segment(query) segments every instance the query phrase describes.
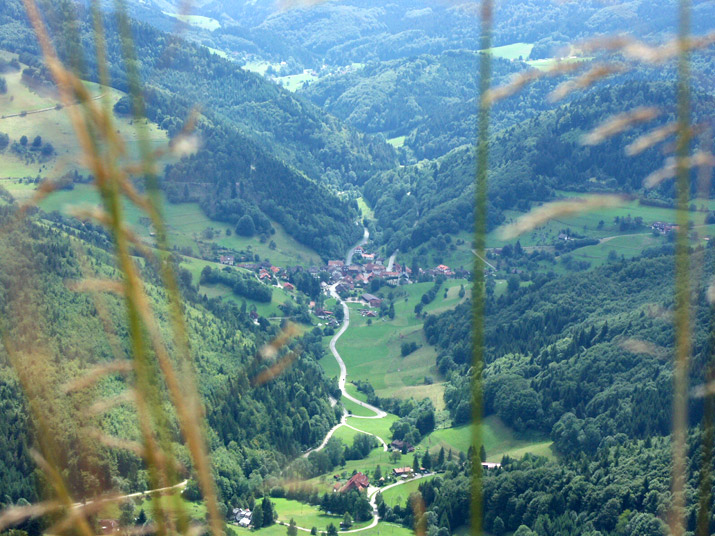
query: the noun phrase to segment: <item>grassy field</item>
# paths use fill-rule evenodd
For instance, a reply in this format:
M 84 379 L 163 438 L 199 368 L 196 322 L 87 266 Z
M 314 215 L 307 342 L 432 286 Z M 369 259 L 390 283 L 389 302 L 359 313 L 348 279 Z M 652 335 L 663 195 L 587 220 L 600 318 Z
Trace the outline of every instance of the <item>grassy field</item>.
M 278 266 L 301 264 L 306 265 L 320 264 L 321 260 L 313 250 L 299 243 L 284 231 L 280 224 L 272 222 L 275 232 L 266 243 L 262 243 L 259 237 L 244 237 L 232 232 L 232 224 L 210 220 L 196 203 L 170 204 L 164 198 L 163 211 L 171 244 L 181 248 L 188 248 L 192 255 L 199 255 L 199 241 L 208 247 L 212 244 L 239 251 L 247 251 Z M 84 205 L 95 206 L 99 201 L 95 189 L 90 185 L 77 184 L 73 190 L 63 190 L 55 192 L 41 202 L 39 207 L 48 212 L 56 210 L 67 214 L 75 207 Z M 144 215 L 133 205 L 125 204 L 126 218 L 138 235 L 148 243 L 152 243 L 151 229 Z M 0 180 L 0 184 L 9 190 L 14 196 L 28 198 L 33 192 L 34 186 L 18 180 Z M 275 249 L 270 248 L 270 241 L 275 242 Z
M 288 523 L 292 517 L 298 526 L 308 528 L 317 527 L 319 531 L 326 530 L 328 524 L 333 523 L 337 528 L 343 516 L 333 515 L 328 515 L 320 511 L 317 507 L 307 504 L 292 500 L 279 498 L 270 498 L 275 505 L 275 509 L 278 514 L 278 521 Z M 368 522 L 354 524 L 353 528 L 358 528 L 370 523 Z M 282 527 L 283 530 L 282 534 L 285 534 L 285 527 Z M 260 531 L 262 535 L 263 530 Z
M 272 66 L 275 68 L 279 68 L 281 66 L 278 64 L 272 63 L 265 61 L 247 61 L 242 67 L 243 69 L 260 74 L 260 75 L 264 75 L 268 68 Z
M 402 485 L 389 489 L 381 494 L 387 505 L 393 507 L 398 504 L 403 507 L 410 494 L 417 491 L 420 484 L 432 479 L 433 476 L 426 477 L 410 481 Z
M 363 216 L 364 217 L 371 220 L 374 219 L 374 213 L 367 203 L 363 197 L 357 199 L 358 206 Z
M 153 519 L 152 504 L 156 501 L 174 501 L 174 495 L 164 495 L 162 496 L 146 496 L 141 498 L 135 508 L 135 514 L 137 515 L 142 508 L 145 512 L 148 519 Z M 192 520 L 205 521 L 207 512 L 205 504 L 202 502 L 191 502 L 182 498 L 181 500 L 186 511 Z
M 527 452 L 551 458 L 555 457 L 551 448 L 552 442 L 543 438 L 518 438 L 515 432 L 507 426 L 496 416 L 490 416 L 484 419 L 482 426 L 482 440 L 484 444 L 487 456 L 487 461 L 494 462 L 499 462 L 505 454 L 513 458 L 522 458 Z M 459 452 L 467 452 L 471 441 L 471 433 L 470 426 L 465 425 L 460 427 L 441 429 L 435 431 L 423 439 L 418 448 L 423 449 L 427 448 L 433 453 L 438 452 L 440 448 L 444 447 L 445 451 L 452 450 L 455 454 Z
M 279 305 L 292 300 L 292 297 L 285 291 L 274 286 L 272 287 L 272 299 L 270 303 L 260 302 L 253 300 L 234 294 L 231 289 L 221 284 L 215 285 L 200 285 L 199 293 L 206 294 L 208 298 L 217 297 L 240 304 L 245 301 L 249 311 L 254 308 L 259 315 L 266 318 L 275 318 L 284 316 L 282 311 L 278 307 Z M 192 259 L 192 263 L 196 262 L 198 263 L 207 261 L 196 261 Z M 217 264 L 215 263 L 206 263 L 209 264 Z
M 9 134 L 11 145 L 25 134 L 30 142 L 37 136 L 41 136 L 43 144 L 51 143 L 55 151 L 54 156 L 45 160 L 38 158 L 24 159 L 12 151 L 10 147 L 0 153 L 0 177 L 5 178 L 29 177 L 56 178 L 69 171 L 75 170 L 84 171 L 80 164 L 78 145 L 66 109 L 55 109 L 59 102 L 58 98 L 48 91 L 38 92 L 27 87 L 21 80 L 21 71 L 2 74 L 7 82 L 7 93 L 0 95 L 0 108 L 2 115 L 0 119 L 0 131 Z M 117 117 L 115 124 L 117 129 L 126 141 L 131 153 L 137 154 L 135 148 L 138 134 L 130 119 Z M 152 147 L 163 146 L 168 142 L 166 132 L 161 130 L 153 123 L 145 122 L 143 126 L 148 142 Z M 96 84 L 86 83 L 90 91 L 95 96 L 103 95 L 112 107 L 125 93 L 109 88 L 104 88 Z M 3 57 L 7 59 L 13 56 L 3 52 Z M 9 117 L 26 111 L 27 115 Z M 38 113 L 30 112 L 46 110 Z
M 359 532 L 360 536 L 412 536 L 414 532 L 399 525 L 388 523 L 380 522 L 376 527 Z M 238 527 L 232 527 L 240 536 L 245 536 L 256 533 L 262 536 L 285 536 L 287 530 L 285 526 L 279 525 L 274 525 L 270 527 L 263 528 L 256 532 L 249 529 Z M 337 527 L 340 523 L 334 523 Z M 298 532 L 304 535 L 308 533 Z
M 494 57 L 510 60 L 515 60 L 521 57 L 524 61 L 528 58 L 534 45 L 533 43 L 524 43 L 520 42 L 491 48 L 490 51 Z
M 451 236 L 451 242 L 445 251 L 438 251 L 425 245 L 407 253 L 400 253 L 399 262 L 407 266 L 411 266 L 414 257 L 417 256 L 422 268 L 430 268 L 442 263 L 453 268 L 462 268 L 468 270 L 472 270 L 474 259 L 472 251 L 472 244 L 473 236 L 472 232 L 462 231 L 457 234 Z M 424 267 L 425 262 L 429 265 Z
M 387 142 L 394 147 L 397 148 L 404 146 L 406 136 L 404 135 L 396 137 L 388 139 Z
M 554 220 L 543 226 L 518 238 L 523 246 L 552 245 L 557 242 L 557 238 L 560 231 L 567 228 L 579 234 L 592 238 L 603 238 L 620 235 L 643 234 L 650 234 L 650 226 L 654 221 L 674 222 L 676 217 L 676 209 L 654 207 L 641 205 L 638 200 L 632 200 L 619 207 L 611 208 L 578 215 L 572 217 Z M 620 230 L 620 225 L 615 222 L 615 218 L 626 218 L 630 216 L 633 220 L 638 217 L 642 218 L 644 226 L 636 230 Z M 515 243 L 517 239 L 503 240 L 500 235 L 500 229 L 496 229 L 487 235 L 487 247 L 501 247 L 508 243 Z M 689 212 L 690 219 L 697 230 L 705 223 L 706 212 Z M 715 206 L 715 201 L 697 200 L 696 206 L 712 210 Z M 505 223 L 510 223 L 523 214 L 515 211 L 504 211 L 507 218 Z M 563 199 L 582 195 L 570 192 L 560 192 Z
M 388 444 L 391 442 L 391 435 L 390 428 L 393 423 L 399 419 L 394 414 L 388 414 L 384 419 L 366 419 L 348 418 L 346 423 L 365 432 L 371 433 L 380 437 Z
M 287 75 L 288 76 L 275 77 L 275 81 L 286 89 L 290 91 L 294 92 L 302 88 L 304 84 L 308 84 L 318 80 L 318 77 L 309 73 L 299 73 L 301 74 Z
M 375 388 L 378 395 L 422 398 L 430 397 L 438 408 L 443 407 L 441 378 L 435 366 L 436 352 L 434 348 L 426 344 L 422 330 L 422 320 L 415 317 L 414 308 L 424 293 L 432 287 L 432 282 L 404 286 L 393 289 L 383 289 L 383 294 L 394 293 L 395 319 L 374 319 L 371 325 L 357 312 L 363 305 L 351 304 L 351 325 L 338 342 L 337 347 L 348 369 L 348 380 L 369 380 Z M 466 280 L 448 280 L 433 302 L 425 307 L 426 312 L 434 313 L 454 307 L 467 296 L 459 298 L 460 285 L 469 286 Z M 422 346 L 410 355 L 401 357 L 401 343 L 415 341 Z M 425 377 L 433 378 L 431 384 L 425 382 Z M 329 374 L 334 371 L 325 368 Z

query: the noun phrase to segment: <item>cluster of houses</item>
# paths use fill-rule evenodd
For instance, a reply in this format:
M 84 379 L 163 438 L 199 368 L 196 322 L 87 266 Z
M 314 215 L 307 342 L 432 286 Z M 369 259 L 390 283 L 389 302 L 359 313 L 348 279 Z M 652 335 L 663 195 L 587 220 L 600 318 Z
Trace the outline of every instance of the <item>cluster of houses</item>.
M 239 526 L 244 527 L 249 527 L 251 521 L 251 517 L 252 513 L 249 509 L 235 508 L 232 511 L 232 518 Z
M 360 245 L 354 249 L 355 254 L 361 256 L 363 262 L 347 265 L 341 260 L 330 260 L 324 270 L 329 273 L 329 284 L 337 284 L 336 291 L 340 294 L 347 293 L 357 288 L 363 288 L 374 279 L 384 280 L 388 285 L 396 286 L 412 283 L 414 278 L 426 274 L 433 277 L 441 275 L 447 277 L 454 277 L 458 274 L 449 267 L 442 264 L 432 269 L 427 270 L 419 269 L 419 274 L 414 274 L 410 267 L 401 265 L 393 261 L 392 266 L 384 264 L 384 259 L 378 258 L 375 254 L 366 252 Z M 374 307 L 380 305 L 369 304 Z
M 415 449 L 413 445 L 406 441 L 398 440 L 393 440 L 390 445 L 392 451 L 396 451 L 400 452 L 405 453 L 413 452 Z
M 678 230 L 678 225 L 659 221 L 655 221 L 651 226 L 651 230 L 657 231 L 661 234 L 665 235 L 671 232 L 674 232 Z
M 271 265 L 269 261 L 255 262 L 236 262 L 235 256 L 226 254 L 218 256 L 218 260 L 222 265 L 242 268 L 255 272 L 259 280 L 268 284 L 276 283 L 288 291 L 294 291 L 295 287 L 290 281 L 292 275 L 298 272 L 306 272 L 315 278 L 327 278 L 323 285 L 336 285 L 336 293 L 343 295 L 359 288 L 364 288 L 374 279 L 380 279 L 389 285 L 396 286 L 412 283 L 413 270 L 396 262 L 384 264 L 384 259 L 378 257 L 373 253 L 369 253 L 361 246 L 356 246 L 353 253 L 361 259 L 360 263 L 347 264 L 342 260 L 329 260 L 326 266 L 313 266 L 306 268 L 299 266 L 282 268 Z M 433 277 L 441 276 L 450 277 L 465 275 L 456 272 L 447 265 L 441 264 L 434 268 L 426 270 L 420 268 L 418 276 L 427 275 Z M 371 307 L 379 307 L 381 299 L 366 293 L 361 296 Z M 367 310 L 363 316 L 369 316 Z M 315 311 L 320 316 L 321 312 Z

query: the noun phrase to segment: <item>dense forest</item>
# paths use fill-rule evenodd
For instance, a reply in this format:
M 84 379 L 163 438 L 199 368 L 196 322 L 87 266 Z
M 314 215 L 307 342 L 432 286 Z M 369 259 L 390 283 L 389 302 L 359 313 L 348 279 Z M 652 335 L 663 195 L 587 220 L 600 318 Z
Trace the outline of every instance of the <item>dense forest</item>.
M 485 511 L 484 526 L 490 534 L 524 536 L 564 534 L 590 536 L 666 536 L 670 533 L 664 519 L 671 502 L 669 475 L 670 457 L 670 444 L 667 437 L 632 441 L 621 435 L 603 442 L 592 457 L 583 456 L 556 462 L 529 455 L 520 460 L 503 459 L 501 468 L 485 470 L 483 485 Z M 404 505 L 389 506 L 377 500 L 383 518 L 412 527 L 422 527 L 428 534 L 445 535 L 468 520 L 469 510 L 471 458 L 459 460 L 440 452 L 433 462 L 443 469 L 443 473 L 420 484 L 418 491 L 411 494 Z M 687 492 L 694 495 L 700 484 L 701 432 L 696 428 L 689 436 L 689 459 L 686 482 Z M 714 531 L 715 525 L 710 504 L 688 506 L 685 516 L 687 530 L 694 532 L 698 523 L 708 532 Z M 424 513 L 416 516 L 423 509 L 418 505 L 425 505 Z
M 622 261 L 587 272 L 556 277 L 540 276 L 531 285 L 489 300 L 486 324 L 487 361 L 483 375 L 484 412 L 497 415 L 516 429 L 540 431 L 550 435 L 561 455 L 578 457 L 581 453 L 594 454 L 606 440 L 622 434 L 629 438 L 643 438 L 668 435 L 671 428 L 671 396 L 672 372 L 666 357 L 672 352 L 673 332 L 669 319 L 672 308 L 672 250 L 667 247 L 651 251 L 634 260 Z M 450 378 L 444 398 L 455 422 L 469 422 L 471 352 L 469 342 L 471 330 L 470 305 L 466 303 L 453 311 L 428 317 L 424 329 L 428 341 L 441 349 L 437 361 L 440 370 Z M 701 281 L 696 288 L 697 303 L 694 313 L 698 325 L 693 337 L 691 383 L 696 386 L 704 381 L 704 369 L 711 351 L 707 335 L 711 311 L 705 296 L 705 284 Z M 703 266 L 712 266 L 715 259 L 712 248 L 694 253 L 694 259 Z M 694 425 L 702 418 L 702 401 L 694 397 L 690 403 L 690 415 Z
M 479 50 L 479 22 L 477 9 L 470 5 L 449 5 L 433 0 L 416 5 L 408 0 L 400 0 L 386 4 L 372 0 L 354 0 L 281 10 L 272 4 L 246 1 L 218 0 L 196 5 L 196 13 L 220 21 L 220 27 L 208 31 L 185 25 L 181 28 L 192 40 L 239 55 L 253 54 L 271 59 L 289 60 L 305 67 L 317 67 L 324 63 L 335 65 L 348 65 L 353 62 L 382 62 L 425 54 L 436 54 L 455 49 Z M 509 0 L 500 3 L 495 13 L 495 45 L 505 45 L 517 42 L 539 43 L 535 56 L 561 48 L 565 45 L 594 34 L 629 32 L 639 38 L 656 39 L 670 32 L 676 12 L 673 1 L 636 0 L 620 8 L 594 0 L 565 4 L 535 0 Z M 177 0 L 157 2 L 133 0 L 129 3 L 134 15 L 167 31 L 176 30 L 179 23 L 162 12 L 168 8 L 180 13 L 181 3 Z M 714 14 L 712 4 L 706 0 L 693 1 L 693 29 L 697 34 L 707 31 Z
M 111 449 L 98 444 L 86 430 L 93 428 L 122 439 L 134 439 L 138 434 L 135 411 L 122 405 L 95 417 L 83 410 L 98 400 L 119 394 L 126 388 L 124 377 L 114 375 L 83 391 L 64 393 L 63 386 L 88 370 L 113 358 L 111 334 L 106 335 L 92 295 L 71 290 L 70 282 L 82 279 L 88 262 L 93 274 L 110 277 L 116 274 L 106 233 L 97 227 L 57 216 L 51 228 L 34 218 L 17 220 L 13 207 L 0 207 L 2 264 L 0 268 L 2 325 L 3 337 L 13 341 L 13 354 L 27 356 L 22 365 L 38 375 L 37 390 L 27 393 L 27 384 L 21 390 L 4 345 L 0 351 L 0 390 L 3 394 L 1 416 L 4 431 L 0 473 L 3 504 L 37 500 L 41 477 L 30 460 L 28 449 L 36 430 L 29 422 L 25 394 L 35 397 L 58 446 L 75 496 L 90 497 L 113 483 L 126 492 L 147 489 L 147 476 L 142 461 L 131 451 Z M 271 381 L 256 387 L 253 380 L 272 363 L 257 357 L 257 349 L 276 336 L 276 326 L 257 325 L 236 305 L 200 298 L 188 272 L 179 271 L 191 343 L 211 434 L 212 458 L 221 502 L 235 506 L 263 493 L 262 478 L 277 473 L 287 460 L 320 441 L 338 417 L 327 398 L 337 390 L 325 377 L 317 362 L 323 351 L 310 334 L 291 342 L 282 352 L 300 349 L 297 362 Z M 122 302 L 110 295 L 101 301 L 116 324 L 113 331 L 123 353 L 129 352 Z M 156 269 L 148 259 L 141 260 L 152 300 L 161 301 L 161 294 L 152 282 L 158 280 Z M 40 527 L 24 527 L 34 534 Z

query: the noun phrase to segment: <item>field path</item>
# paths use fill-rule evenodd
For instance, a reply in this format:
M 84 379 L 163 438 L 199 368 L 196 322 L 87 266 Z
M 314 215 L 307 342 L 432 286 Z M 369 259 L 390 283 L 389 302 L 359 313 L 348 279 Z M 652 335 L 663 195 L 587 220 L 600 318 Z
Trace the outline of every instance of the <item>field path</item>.
M 0 119 L 6 119 L 16 117 L 20 117 L 33 114 L 42 113 L 54 110 L 62 110 L 63 107 L 57 109 L 57 105 L 43 108 L 40 109 L 30 110 L 13 114 L 4 115 L 0 116 Z M 90 100 L 94 101 L 103 98 L 104 94 L 93 96 Z M 74 105 L 72 106 L 81 104 L 79 101 L 71 104 Z
M 116 497 L 100 499 L 93 501 L 80 502 L 73 505 L 73 508 L 78 508 L 92 504 L 96 502 L 101 503 L 107 501 L 117 502 L 123 500 L 152 494 L 161 493 L 178 489 L 184 490 L 188 483 L 188 479 L 174 485 L 156 489 L 132 493 Z
M 334 335 L 329 344 L 331 352 L 339 364 L 340 374 L 338 384 L 343 396 L 347 399 L 375 413 L 375 416 L 359 416 L 353 415 L 354 418 L 378 419 L 386 417 L 387 413 L 378 408 L 355 398 L 348 393 L 345 388 L 347 373 L 346 366 L 344 362 L 336 348 L 336 343 L 349 327 L 349 318 L 350 312 L 347 305 L 336 292 L 337 284 L 329 287 L 331 296 L 337 300 L 343 308 L 344 316 L 343 324 L 338 332 Z

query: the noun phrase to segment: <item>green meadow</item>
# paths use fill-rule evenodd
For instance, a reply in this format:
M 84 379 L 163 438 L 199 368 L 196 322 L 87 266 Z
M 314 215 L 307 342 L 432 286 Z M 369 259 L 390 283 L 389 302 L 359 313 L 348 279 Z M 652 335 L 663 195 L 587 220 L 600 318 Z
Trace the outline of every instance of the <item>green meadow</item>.
M 61 107 L 57 96 L 48 90 L 38 91 L 31 89 L 21 81 L 21 71 L 11 71 L 3 74 L 7 84 L 7 93 L 0 95 L 0 132 L 7 133 L 10 138 L 10 146 L 25 134 L 30 142 L 37 136 L 41 136 L 43 144 L 51 143 L 54 149 L 54 156 L 47 158 L 25 159 L 12 151 L 9 147 L 0 153 L 0 178 L 45 177 L 55 178 L 74 170 L 85 171 L 80 161 L 80 152 L 67 111 Z M 140 123 L 135 123 L 129 118 L 115 117 L 115 127 L 126 141 L 130 158 L 138 155 L 137 144 L 140 134 L 136 128 L 141 126 L 141 135 L 152 148 L 164 146 L 168 143 L 167 134 L 155 124 L 145 120 Z M 105 99 L 111 107 L 125 94 L 120 91 L 87 82 L 86 85 L 92 95 Z M 1 55 L 5 60 L 15 56 L 4 51 Z M 0 182 L 5 186 L 5 181 Z
M 422 320 L 415 317 L 414 308 L 423 294 L 433 286 L 431 282 L 381 289 L 385 295 L 392 291 L 394 299 L 395 317 L 392 321 L 386 317 L 372 319 L 371 326 L 358 312 L 363 306 L 359 304 L 350 303 L 350 326 L 337 343 L 337 348 L 348 368 L 348 380 L 369 380 L 379 396 L 414 397 L 418 399 L 430 397 L 438 408 L 443 407 L 441 378 L 435 366 L 436 350 L 427 344 L 422 331 Z M 460 286 L 465 284 L 465 292 L 470 284 L 465 280 L 447 280 L 433 302 L 423 309 L 429 313 L 436 313 L 454 307 L 468 296 L 459 297 Z M 420 345 L 419 349 L 405 357 L 400 356 L 402 342 L 414 342 Z
M 320 264 L 321 260 L 313 250 L 299 243 L 287 234 L 280 224 L 272 222 L 275 232 L 265 243 L 258 237 L 245 237 L 237 235 L 230 224 L 210 220 L 196 203 L 168 203 L 162 193 L 162 208 L 171 244 L 189 252 L 193 256 L 198 256 L 201 250 L 205 250 L 214 245 L 239 251 L 247 251 L 278 266 L 301 263 L 307 265 Z M 73 189 L 56 191 L 41 201 L 40 207 L 47 212 L 58 211 L 69 215 L 73 208 L 98 206 L 99 201 L 96 191 L 91 185 L 77 184 Z M 138 236 L 148 243 L 153 243 L 150 226 L 145 214 L 132 204 L 125 203 L 126 218 Z M 0 182 L 11 193 L 17 197 L 30 197 L 35 187 L 21 180 L 6 180 Z M 272 240 L 275 244 L 275 250 L 269 245 Z
M 189 25 L 210 31 L 216 30 L 221 27 L 220 21 L 209 17 L 197 15 L 172 13 L 164 11 L 163 13 Z
M 616 207 L 599 210 L 553 220 L 543 226 L 522 235 L 518 239 L 522 246 L 551 246 L 557 242 L 559 233 L 565 229 L 570 229 L 574 232 L 587 237 L 600 239 L 621 235 L 652 235 L 650 225 L 656 221 L 675 223 L 676 209 L 645 206 L 635 199 Z M 487 248 L 502 247 L 508 243 L 515 243 L 517 239 L 504 240 L 501 236 L 501 228 L 490 231 L 487 237 Z M 707 211 L 689 212 L 690 219 L 696 230 L 704 234 L 713 231 L 708 227 L 704 227 Z M 615 222 L 616 218 L 623 219 L 629 216 L 633 219 L 642 217 L 643 227 L 633 230 L 620 230 L 620 224 Z M 693 204 L 699 209 L 711 210 L 715 208 L 715 200 L 694 200 Z M 506 218 L 505 225 L 512 222 L 524 214 L 516 211 L 505 211 Z M 573 192 L 559 192 L 563 200 L 583 195 Z
M 403 135 L 401 136 L 396 137 L 388 139 L 387 138 L 387 142 L 395 148 L 403 147 L 407 136 Z
M 333 523 L 338 528 L 343 516 L 331 515 L 322 512 L 315 506 L 297 501 L 281 498 L 271 498 L 278 516 L 277 521 L 288 523 L 292 517 L 298 526 L 306 528 L 317 527 L 319 531 L 324 531 L 329 523 Z M 354 523 L 353 528 L 358 528 L 370 522 Z M 285 534 L 286 527 L 282 527 L 281 535 Z M 264 529 L 260 529 L 259 533 L 263 534 Z
M 433 478 L 433 475 L 419 479 L 413 480 L 399 486 L 394 487 L 382 492 L 382 496 L 386 504 L 392 507 L 396 505 L 404 506 L 410 494 L 418 491 L 419 485 Z
M 554 454 L 551 449 L 551 441 L 543 437 L 518 437 L 514 430 L 508 427 L 497 416 L 489 416 L 482 420 L 482 439 L 489 462 L 500 462 L 503 456 L 507 455 L 513 458 L 521 458 L 527 453 L 553 458 Z M 460 452 L 467 452 L 471 443 L 471 428 L 468 424 L 458 427 L 439 429 L 426 436 L 417 447 L 422 450 L 426 448 L 433 454 L 438 452 L 442 447 L 447 451 L 451 450 L 456 454 Z

